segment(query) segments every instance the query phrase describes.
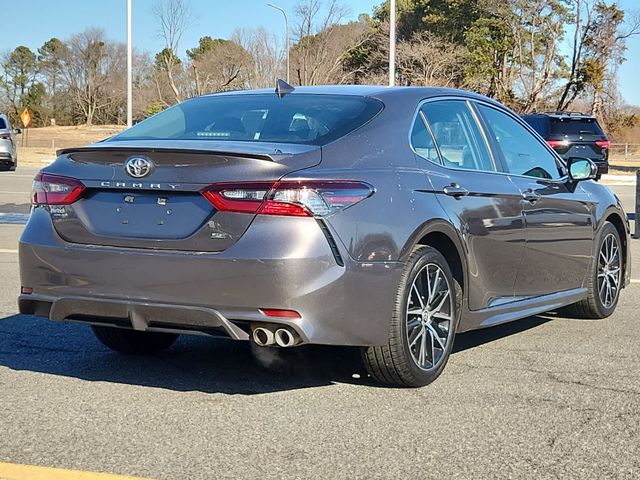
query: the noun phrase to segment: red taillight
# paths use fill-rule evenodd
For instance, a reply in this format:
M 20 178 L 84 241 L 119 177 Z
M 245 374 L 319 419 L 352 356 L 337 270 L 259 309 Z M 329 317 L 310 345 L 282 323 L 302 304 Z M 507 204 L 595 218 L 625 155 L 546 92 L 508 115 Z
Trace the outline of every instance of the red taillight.
M 37 205 L 68 205 L 73 203 L 80 198 L 86 187 L 78 180 L 72 178 L 46 174 L 37 174 L 34 180 L 32 190 L 32 204 Z
M 298 216 L 326 216 L 359 202 L 373 193 L 373 187 L 363 182 L 322 180 L 324 181 L 283 181 L 270 183 L 254 182 L 231 184 L 215 184 L 208 187 L 201 192 L 219 211 L 223 211 L 269 215 Z
M 248 182 L 240 184 L 214 184 L 204 189 L 201 193 L 217 210 L 242 213 L 256 213 L 261 206 L 265 197 L 274 185 L 274 182 L 265 183 L 259 182 Z
M 609 148 L 610 146 L 610 142 L 607 140 L 601 140 L 595 142 L 596 145 L 601 148 Z
M 566 140 L 546 140 L 547 143 L 550 147 L 555 148 L 560 147 L 564 147 L 569 145 L 569 142 Z
M 301 318 L 301 316 L 298 312 L 293 310 L 277 309 L 269 309 L 263 308 L 259 310 L 266 316 L 277 318 Z

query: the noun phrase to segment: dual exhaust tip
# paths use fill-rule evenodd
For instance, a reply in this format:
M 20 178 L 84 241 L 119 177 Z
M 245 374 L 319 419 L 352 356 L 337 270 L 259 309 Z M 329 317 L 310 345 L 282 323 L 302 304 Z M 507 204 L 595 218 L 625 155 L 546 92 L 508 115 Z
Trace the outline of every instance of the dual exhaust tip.
M 255 327 L 252 332 L 252 340 L 259 346 L 269 346 L 276 345 L 280 347 L 292 347 L 299 343 L 299 337 L 294 332 L 287 328 L 278 328 L 274 330 L 267 327 Z

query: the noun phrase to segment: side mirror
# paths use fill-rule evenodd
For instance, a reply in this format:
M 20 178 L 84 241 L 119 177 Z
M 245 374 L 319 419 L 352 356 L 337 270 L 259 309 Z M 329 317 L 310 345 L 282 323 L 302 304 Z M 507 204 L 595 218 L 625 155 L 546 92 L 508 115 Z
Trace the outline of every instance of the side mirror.
M 591 179 L 595 179 L 597 177 L 598 169 L 596 164 L 591 160 L 584 158 L 570 158 L 567 163 L 570 179 L 575 182 Z
M 22 134 L 22 129 L 18 128 L 15 128 L 14 131 L 14 133 L 18 135 L 18 134 Z

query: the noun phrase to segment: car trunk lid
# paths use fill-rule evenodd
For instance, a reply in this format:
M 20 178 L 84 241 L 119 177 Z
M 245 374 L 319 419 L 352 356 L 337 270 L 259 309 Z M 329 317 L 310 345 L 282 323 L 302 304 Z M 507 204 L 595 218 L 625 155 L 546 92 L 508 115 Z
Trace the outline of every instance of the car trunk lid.
M 89 147 L 61 150 L 57 161 L 45 169 L 43 173 L 76 178 L 86 187 L 81 198 L 72 204 L 49 207 L 56 231 L 65 240 L 73 243 L 112 246 L 197 251 L 221 251 L 236 242 L 248 228 L 255 214 L 218 211 L 200 192 L 208 185 L 241 181 L 274 182 L 288 173 L 317 165 L 321 158 L 320 147 L 294 144 L 258 144 L 249 142 L 173 141 L 164 147 L 160 141 L 137 141 L 101 142 Z M 136 179 L 126 167 L 128 160 L 142 158 L 152 164 L 149 172 Z

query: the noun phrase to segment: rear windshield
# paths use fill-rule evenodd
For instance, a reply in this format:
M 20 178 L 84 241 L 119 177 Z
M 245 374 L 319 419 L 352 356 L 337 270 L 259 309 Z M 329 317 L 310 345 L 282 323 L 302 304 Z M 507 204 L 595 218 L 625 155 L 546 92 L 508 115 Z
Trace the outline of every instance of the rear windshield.
M 6 129 L 8 128 L 6 123 L 4 119 L 2 118 L 0 118 L 0 129 Z
M 544 138 L 548 137 L 549 133 L 549 123 L 546 117 L 534 116 L 530 116 L 526 115 L 522 117 L 539 135 L 540 135 Z
M 290 94 L 280 98 L 274 93 L 268 94 L 216 95 L 191 99 L 168 109 L 138 124 L 114 137 L 109 141 L 132 140 L 203 140 L 269 142 L 323 145 L 343 136 L 361 126 L 375 116 L 384 107 L 381 102 L 370 98 L 357 96 L 302 94 Z
M 551 119 L 550 132 L 551 134 L 560 135 L 578 135 L 582 134 L 603 135 L 604 133 L 595 119 Z

